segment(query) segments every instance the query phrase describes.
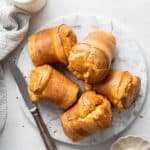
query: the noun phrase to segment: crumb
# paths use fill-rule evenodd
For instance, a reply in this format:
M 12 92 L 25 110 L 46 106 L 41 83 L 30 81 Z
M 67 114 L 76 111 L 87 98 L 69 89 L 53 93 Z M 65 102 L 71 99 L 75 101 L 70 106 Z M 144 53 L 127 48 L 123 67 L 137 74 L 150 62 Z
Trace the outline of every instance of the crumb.
M 18 99 L 18 96 L 15 98 Z
M 143 69 L 139 72 L 143 72 L 141 73 L 145 72 L 145 69 Z
M 25 75 L 23 75 L 23 78 L 26 79 L 28 77 Z
M 112 63 L 116 62 L 115 61 L 115 59 L 112 59 Z
M 24 128 L 24 125 L 21 126 Z
M 127 61 L 125 59 L 121 59 L 121 62 L 124 63 Z
M 55 133 L 58 131 L 56 130 L 52 131 Z
M 143 118 L 143 115 L 138 116 L 141 118 Z
M 16 58 L 15 59 L 14 57 L 13 62 L 16 63 Z

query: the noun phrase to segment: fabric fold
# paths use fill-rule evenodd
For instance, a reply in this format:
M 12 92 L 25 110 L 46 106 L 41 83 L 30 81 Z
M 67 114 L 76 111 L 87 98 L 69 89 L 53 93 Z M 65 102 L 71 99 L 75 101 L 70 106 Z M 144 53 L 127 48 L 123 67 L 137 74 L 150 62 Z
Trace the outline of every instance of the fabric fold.
M 0 61 L 2 61 L 9 53 L 13 51 L 24 38 L 28 30 L 30 17 L 30 14 L 20 9 L 15 7 L 15 6 L 7 4 L 6 2 L 2 2 L 2 5 L 0 9 Z

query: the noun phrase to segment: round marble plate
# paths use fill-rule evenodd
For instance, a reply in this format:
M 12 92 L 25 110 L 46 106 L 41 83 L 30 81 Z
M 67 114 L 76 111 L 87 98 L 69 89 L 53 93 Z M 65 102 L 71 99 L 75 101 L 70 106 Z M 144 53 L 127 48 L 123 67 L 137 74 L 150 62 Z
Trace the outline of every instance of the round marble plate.
M 1 65 L 0 66 L 0 135 L 4 127 L 6 120 L 7 116 L 6 118 L 7 114 L 7 94 L 6 87 L 4 81 L 3 71 Z
M 39 30 L 63 23 L 70 24 L 68 25 L 72 26 L 76 33 L 79 41 L 85 37 L 89 31 L 97 28 L 106 30 L 111 32 L 115 35 L 117 43 L 116 53 L 115 58 L 111 67 L 123 70 L 127 70 L 140 77 L 142 82 L 140 93 L 136 102 L 131 108 L 121 113 L 114 109 L 113 112 L 113 120 L 112 124 L 109 128 L 102 132 L 94 134 L 95 135 L 90 136 L 84 140 L 76 143 L 73 143 L 70 139 L 66 137 L 62 129 L 60 122 L 60 115 L 62 111 L 60 108 L 55 106 L 49 102 L 45 100 L 41 101 L 38 106 L 42 116 L 47 126 L 50 133 L 54 139 L 67 143 L 79 145 L 89 145 L 98 143 L 106 140 L 118 134 L 127 128 L 135 119 L 141 110 L 145 97 L 147 89 L 147 70 L 146 66 L 145 61 L 142 54 L 142 50 L 136 42 L 126 34 L 125 30 L 120 25 L 116 23 L 112 20 L 104 17 L 88 16 L 73 15 L 68 17 L 62 17 L 54 21 L 49 22 L 41 28 Z M 34 67 L 28 55 L 27 50 L 27 44 L 23 50 L 18 61 L 18 65 L 25 77 L 28 82 L 30 72 Z M 55 67 L 71 78 L 73 80 L 81 85 L 81 81 L 76 79 L 61 65 L 56 65 Z M 25 111 L 26 115 L 32 123 L 34 122 L 29 112 L 23 103 L 23 101 L 20 101 Z

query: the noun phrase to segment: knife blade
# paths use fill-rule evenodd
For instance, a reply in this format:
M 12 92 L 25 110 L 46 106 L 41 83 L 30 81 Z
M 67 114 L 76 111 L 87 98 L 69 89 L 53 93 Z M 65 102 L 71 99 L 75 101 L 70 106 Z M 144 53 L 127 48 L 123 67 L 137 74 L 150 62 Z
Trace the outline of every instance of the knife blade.
M 36 105 L 31 102 L 27 89 L 27 84 L 24 78 L 23 77 L 21 72 L 13 61 L 9 60 L 8 59 L 7 63 L 10 70 L 13 75 L 14 78 L 18 86 L 22 96 L 28 108 L 31 112 L 35 110 L 37 108 Z
M 13 61 L 9 59 L 8 61 L 7 59 L 7 64 L 16 82 L 18 86 L 22 96 L 25 102 L 25 103 L 29 110 L 32 114 L 35 121 L 39 130 L 44 142 L 47 149 L 48 150 L 57 150 L 57 148 L 47 128 L 38 110 L 38 107 L 34 104 L 32 102 L 28 93 L 27 86 L 27 84 L 21 72 L 17 66 Z

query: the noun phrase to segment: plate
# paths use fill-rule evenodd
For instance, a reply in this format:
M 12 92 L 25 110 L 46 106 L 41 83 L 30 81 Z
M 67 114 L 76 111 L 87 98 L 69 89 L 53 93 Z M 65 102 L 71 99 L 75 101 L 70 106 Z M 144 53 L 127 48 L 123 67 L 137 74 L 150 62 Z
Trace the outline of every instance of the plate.
M 72 15 L 73 16 L 62 17 L 53 21 L 48 22 L 47 24 L 41 27 L 38 31 L 42 29 L 65 23 L 71 26 L 75 31 L 77 35 L 79 41 L 83 39 L 87 34 L 90 31 L 97 28 L 106 30 L 111 32 L 115 35 L 117 43 L 116 49 L 116 53 L 115 58 L 111 67 L 114 68 L 123 70 L 127 70 L 134 74 L 139 76 L 141 79 L 141 89 L 137 101 L 133 104 L 131 108 L 121 113 L 120 113 L 115 109 L 113 109 L 113 121 L 111 127 L 110 127 L 102 132 L 94 134 L 95 135 L 90 136 L 82 141 L 75 143 L 65 136 L 60 123 L 60 115 L 62 111 L 59 107 L 55 106 L 49 102 L 45 100 L 41 101 L 38 106 L 41 114 L 48 129 L 53 138 L 59 141 L 66 143 L 80 145 L 89 145 L 98 143 L 103 142 L 125 130 L 135 120 L 142 108 L 144 102 L 147 89 L 147 69 L 144 58 L 142 54 L 142 49 L 135 40 L 126 34 L 126 30 L 121 25 L 110 19 L 105 17 L 90 16 Z M 27 50 L 27 46 L 26 44 L 20 56 L 18 61 L 18 65 L 25 77 L 28 83 L 29 78 L 29 74 L 34 67 L 28 54 Z M 57 65 L 56 68 L 61 71 L 72 79 L 79 83 L 81 86 L 81 81 L 77 81 L 62 65 Z M 34 126 L 35 126 L 33 119 L 20 97 L 20 102 L 23 109 L 27 117 Z
M 4 128 L 7 116 L 7 93 L 5 84 L 3 71 L 1 65 L 0 66 L 0 134 L 1 134 Z

